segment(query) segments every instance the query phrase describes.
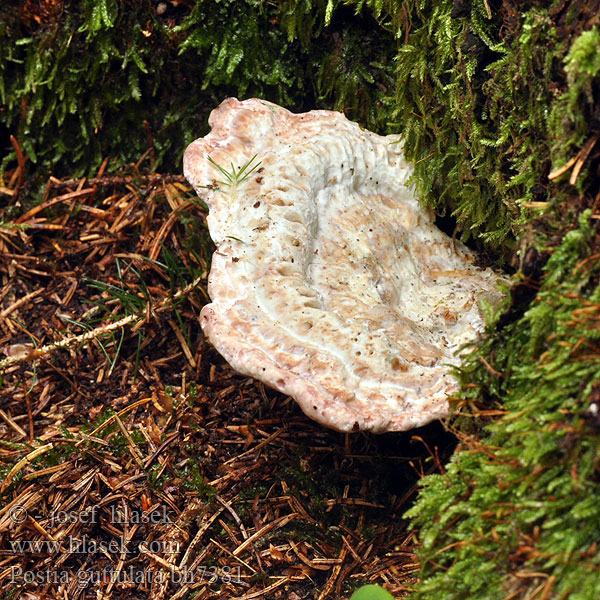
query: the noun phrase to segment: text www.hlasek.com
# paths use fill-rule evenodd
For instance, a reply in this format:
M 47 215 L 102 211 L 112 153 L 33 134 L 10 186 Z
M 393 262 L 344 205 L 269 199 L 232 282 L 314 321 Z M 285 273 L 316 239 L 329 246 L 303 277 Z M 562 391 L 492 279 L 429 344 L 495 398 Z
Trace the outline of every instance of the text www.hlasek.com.
M 14 540 L 9 542 L 10 550 L 16 554 L 38 553 L 53 554 L 63 553 L 76 554 L 112 553 L 129 554 L 150 552 L 156 554 L 178 554 L 180 550 L 180 544 L 172 540 L 153 540 L 148 542 L 144 541 L 134 545 L 128 545 L 123 538 L 116 538 L 108 541 L 92 539 L 84 535 L 80 538 L 69 537 L 64 540 Z

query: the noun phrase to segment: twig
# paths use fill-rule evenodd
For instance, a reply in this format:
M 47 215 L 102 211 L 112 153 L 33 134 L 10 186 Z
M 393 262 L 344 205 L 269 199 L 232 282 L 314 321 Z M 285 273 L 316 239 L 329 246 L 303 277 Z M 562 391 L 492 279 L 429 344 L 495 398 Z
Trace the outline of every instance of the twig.
M 551 590 L 553 586 L 556 581 L 556 576 L 552 575 L 548 579 L 545 583 L 542 589 L 542 593 L 539 600 L 547 600 L 549 597 Z
M 281 586 L 286 584 L 292 581 L 300 581 L 306 579 L 306 577 L 300 577 L 288 576 L 282 578 L 278 581 L 261 590 L 255 592 L 251 592 L 242 596 L 237 598 L 237 600 L 250 600 L 256 598 L 262 598 L 267 597 L 267 594 Z
M 488 0 L 484 0 L 484 4 L 486 11 L 486 12 L 488 19 L 492 19 L 492 13 Z
M 96 190 L 92 188 L 88 188 L 72 192 L 53 198 L 34 207 L 16 220 L 16 223 L 23 223 L 32 217 L 46 209 L 56 204 L 81 197 L 94 194 Z
M 121 432 L 125 438 L 127 442 L 130 453 L 135 461 L 142 470 L 144 469 L 144 465 L 141 454 L 138 447 L 135 444 L 129 433 L 118 416 L 119 415 L 115 415 L 115 421 Z
M 237 461 L 242 458 L 259 450 L 263 447 L 267 445 L 271 442 L 276 438 L 286 431 L 287 427 L 285 426 L 277 430 L 272 434 L 255 446 L 244 452 L 226 461 L 223 466 L 225 466 Z
M 127 176 L 104 176 L 92 178 L 87 180 L 88 185 L 95 186 L 104 186 L 130 184 L 137 182 L 149 185 L 160 182 L 169 183 L 173 182 L 184 183 L 188 183 L 183 175 L 172 175 L 150 174 L 151 175 Z M 80 179 L 68 179 L 63 181 L 52 180 L 51 184 L 53 188 L 71 187 L 78 186 Z
M 14 364 L 27 360 L 38 358 L 46 355 L 58 349 L 64 349 L 96 339 L 100 336 L 113 330 L 118 329 L 140 318 L 138 315 L 130 315 L 120 320 L 100 327 L 77 336 L 68 337 L 31 351 L 27 354 L 23 353 L 8 357 L 0 361 L 0 369 L 4 369 Z
M 27 436 L 26 432 L 7 414 L 4 410 L 0 409 L 0 417 L 11 427 L 16 431 L 19 437 L 26 438 Z
M 99 327 L 80 335 L 68 337 L 34 350 L 28 353 L 22 353 L 8 357 L 0 361 L 0 370 L 21 362 L 45 356 L 58 349 L 64 349 L 94 340 L 105 334 L 135 322 L 145 319 L 146 315 L 146 308 L 137 314 L 129 315 L 117 321 Z M 150 307 L 150 312 L 168 306 L 170 302 L 188 294 L 200 283 L 203 278 L 201 275 L 177 293 L 171 298 L 168 297 L 163 300 L 155 307 Z
M 241 532 L 243 537 L 245 540 L 249 537 L 245 528 L 240 518 L 231 505 L 223 498 L 217 495 L 217 500 L 220 504 L 224 506 L 232 516 L 236 522 Z
M 160 253 L 161 247 L 161 243 L 168 235 L 179 217 L 179 210 L 174 210 L 166 221 L 162 225 L 156 236 L 149 253 L 149 260 L 156 260 Z
M 548 176 L 548 180 L 552 181 L 560 176 L 566 172 L 574 165 L 578 158 L 579 154 L 578 153 L 570 159 L 561 167 L 551 172 Z
M 338 558 L 340 563 L 335 565 L 332 572 L 323 589 L 318 597 L 318 600 L 324 600 L 334 588 L 337 579 L 341 571 L 343 563 L 348 552 L 345 544 L 342 548 Z
M 13 525 L 14 517 L 11 510 L 15 508 L 29 510 L 30 507 L 36 505 L 42 498 L 40 491 L 34 491 L 34 485 L 30 485 L 11 501 L 6 503 L 0 510 L 0 532 L 5 532 L 7 528 Z
M 259 539 L 269 532 L 275 529 L 279 529 L 294 519 L 300 516 L 299 513 L 293 513 L 281 517 L 269 523 L 253 534 L 248 538 L 233 551 L 233 556 L 237 556 L 240 554 L 255 541 Z
M 13 197 L 16 201 L 16 199 L 22 186 L 24 181 L 25 171 L 25 158 L 18 142 L 16 138 L 12 135 L 10 135 L 10 140 L 12 145 L 15 150 L 17 156 L 18 168 L 19 172 L 18 179 L 16 186 L 13 192 Z
M 479 359 L 487 370 L 493 375 L 497 376 L 498 377 L 502 377 L 503 375 L 502 373 L 494 369 L 490 364 L 483 356 L 478 356 Z
M 31 405 L 31 400 L 30 395 L 28 392 L 26 395 L 26 401 L 28 418 L 29 430 L 29 443 L 33 442 L 34 438 L 34 428 L 33 413 Z
M 153 399 L 149 397 L 137 401 L 121 410 L 110 417 L 88 434 L 86 434 L 83 438 L 79 440 L 75 443 L 75 447 L 79 446 L 85 441 L 89 439 L 114 421 L 118 418 L 141 405 L 146 404 Z
M 183 334 L 175 322 L 171 319 L 169 319 L 168 322 L 171 327 L 174 331 L 175 335 L 181 346 L 185 356 L 187 359 L 191 367 L 194 369 L 197 367 L 196 362 L 187 342 Z
M 580 172 L 584 164 L 600 136 L 600 131 L 590 139 L 583 147 L 580 153 L 580 156 L 571 174 L 569 182 L 571 185 L 575 185 Z
M 200 524 L 198 530 L 190 543 L 179 564 L 179 569 L 184 571 L 192 554 L 202 537 L 214 522 L 225 509 L 223 506 L 217 510 L 212 516 Z
M 552 181 L 567 172 L 574 165 L 576 165 L 571 175 L 569 182 L 573 186 L 576 182 L 582 167 L 594 146 L 600 137 L 600 133 L 597 133 L 586 142 L 576 155 L 570 159 L 561 167 L 552 172 L 548 175 L 548 179 Z
M 37 448 L 28 454 L 16 463 L 0 486 L 0 493 L 3 493 L 6 488 L 10 485 L 15 475 L 25 467 L 30 462 L 42 454 L 54 447 L 52 443 L 50 443 Z
M 154 461 L 165 449 L 169 445 L 174 441 L 180 436 L 180 432 L 177 431 L 163 442 L 151 456 L 146 459 L 143 465 L 143 470 L 147 469 Z
M 46 291 L 46 288 L 40 288 L 22 297 L 1 312 L 0 313 L 0 321 L 4 320 L 6 317 L 20 306 L 26 303 L 31 299 L 37 296 Z
M 0 186 L 0 194 L 3 194 L 12 197 L 15 195 L 15 190 Z

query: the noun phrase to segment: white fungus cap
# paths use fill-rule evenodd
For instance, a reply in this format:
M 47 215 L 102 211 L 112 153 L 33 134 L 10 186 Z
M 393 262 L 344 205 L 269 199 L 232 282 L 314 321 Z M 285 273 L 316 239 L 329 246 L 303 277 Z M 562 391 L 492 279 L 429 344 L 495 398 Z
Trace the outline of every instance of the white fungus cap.
M 319 110 L 298 115 L 258 98 L 241 102 L 230 97 L 210 114 L 211 133 L 189 145 L 184 157 L 184 174 L 209 207 L 208 226 L 216 247 L 209 279 L 210 303 L 201 310 L 201 325 L 208 338 L 236 371 L 256 378 L 294 398 L 308 416 L 338 431 L 369 430 L 375 432 L 402 431 L 423 425 L 448 413 L 448 397 L 458 389 L 450 367 L 460 363 L 459 349 L 483 332 L 484 322 L 478 302 L 483 298 L 495 305 L 503 295 L 495 287 L 502 278 L 489 269 L 476 268 L 472 252 L 433 226 L 431 216 L 420 206 L 408 181 L 412 171 L 403 156 L 400 136 L 379 136 L 348 120 L 340 113 Z M 216 165 L 232 174 L 246 167 L 238 183 L 229 181 Z

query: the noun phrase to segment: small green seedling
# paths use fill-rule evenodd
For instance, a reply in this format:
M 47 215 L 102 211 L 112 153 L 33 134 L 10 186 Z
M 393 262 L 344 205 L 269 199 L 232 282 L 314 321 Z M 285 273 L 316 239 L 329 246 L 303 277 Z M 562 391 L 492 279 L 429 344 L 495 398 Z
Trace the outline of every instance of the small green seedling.
M 385 589 L 377 585 L 369 584 L 362 587 L 355 591 L 350 600 L 395 600 L 393 596 Z
M 242 166 L 236 169 L 232 162 L 231 164 L 231 169 L 228 170 L 217 163 L 208 155 L 208 159 L 211 164 L 218 169 L 221 174 L 225 177 L 225 181 L 216 181 L 216 183 L 228 187 L 235 187 L 247 180 L 250 176 L 260 165 L 262 161 L 254 162 L 258 156 L 256 154 Z

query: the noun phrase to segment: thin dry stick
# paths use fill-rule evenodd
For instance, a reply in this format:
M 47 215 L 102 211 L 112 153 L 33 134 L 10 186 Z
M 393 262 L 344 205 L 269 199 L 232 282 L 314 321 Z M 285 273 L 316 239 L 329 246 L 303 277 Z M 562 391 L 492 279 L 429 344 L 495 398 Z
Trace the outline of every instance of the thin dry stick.
M 237 600 L 250 600 L 255 598 L 266 597 L 268 593 L 292 581 L 303 581 L 306 577 L 285 576 L 287 577 L 283 577 L 274 583 L 263 589 L 258 591 L 249 593 L 237 598 Z
M 191 556 L 192 552 L 200 542 L 204 534 L 210 527 L 213 523 L 225 509 L 225 506 L 217 510 L 214 514 L 200 525 L 198 530 L 183 556 L 180 562 L 179 567 L 180 570 L 185 570 L 188 562 Z
M 337 579 L 340 574 L 343 564 L 345 558 L 347 553 L 347 548 L 343 546 L 340 553 L 338 559 L 340 564 L 336 564 L 333 569 L 331 574 L 317 600 L 324 600 L 334 588 Z
M 0 370 L 21 362 L 41 357 L 51 353 L 58 349 L 63 349 L 92 341 L 105 334 L 135 322 L 142 320 L 146 317 L 146 308 L 140 312 L 141 313 L 129 315 L 117 321 L 99 327 L 80 335 L 68 337 L 39 348 L 35 349 L 28 353 L 22 353 L 10 356 L 0 361 Z M 172 301 L 188 294 L 200 283 L 203 277 L 199 276 L 195 280 L 179 291 L 171 298 L 166 298 L 156 305 L 158 306 L 150 307 L 150 314 L 154 311 L 165 307 Z
M 173 182 L 186 183 L 186 178 L 182 175 L 171 175 L 149 174 L 151 175 L 127 176 L 101 176 L 87 180 L 88 185 L 108 186 L 138 182 L 143 184 L 166 183 Z M 80 179 L 69 179 L 67 180 L 52 180 L 52 187 L 57 188 L 78 186 Z
M 12 135 L 10 135 L 10 140 L 13 147 L 15 151 L 17 157 L 18 167 L 18 181 L 16 186 L 13 192 L 13 199 L 17 197 L 22 186 L 24 182 L 25 172 L 25 158 L 18 142 L 16 138 Z
M 139 315 L 130 315 L 120 320 L 101 327 L 77 336 L 68 337 L 34 350 L 28 353 L 22 353 L 8 357 L 0 362 L 0 369 L 6 368 L 20 362 L 37 358 L 44 356 L 58 349 L 68 348 L 78 344 L 82 344 L 95 339 L 104 334 L 124 326 L 141 318 Z
M 575 185 L 580 172 L 583 166 L 596 143 L 600 137 L 599 132 L 589 140 L 584 145 L 582 149 L 578 160 L 571 174 L 569 182 L 571 185 Z
M 283 426 L 282 428 L 277 430 L 261 442 L 255 446 L 244 452 L 228 460 L 224 464 L 224 466 L 228 465 L 255 452 L 259 450 L 270 443 L 276 438 L 287 430 L 287 426 Z
M 581 151 L 574 156 L 570 159 L 561 167 L 552 172 L 548 175 L 548 179 L 551 181 L 557 178 L 568 171 L 577 161 L 581 153 Z
M 237 556 L 241 553 L 256 540 L 259 539 L 272 530 L 279 529 L 283 527 L 292 520 L 300 516 L 299 513 L 293 513 L 281 517 L 267 524 L 248 538 L 232 552 L 233 556 Z
M 81 439 L 75 443 L 76 447 L 82 444 L 84 441 L 92 439 L 94 435 L 106 427 L 110 424 L 117 418 L 119 418 L 128 412 L 138 407 L 139 406 L 150 402 L 153 399 L 150 397 L 141 399 L 128 406 L 111 416 L 107 419 L 101 424 L 88 434 L 79 434 L 84 436 Z
M 7 414 L 4 410 L 0 409 L 0 417 L 11 427 L 15 430 L 20 437 L 27 437 L 27 433 L 13 420 L 11 416 Z
M 118 416 L 116 416 L 115 421 L 117 425 L 121 431 L 126 440 L 131 454 L 134 459 L 140 468 L 140 469 L 144 469 L 144 464 L 142 460 L 142 456 L 140 451 L 133 441 L 130 434 L 127 430 Z
M 87 188 L 59 196 L 35 206 L 21 216 L 16 221 L 17 224 L 23 224 L 34 216 L 53 205 L 96 193 L 95 188 Z
M 43 446 L 38 447 L 24 457 L 16 463 L 0 486 L 0 493 L 3 493 L 6 488 L 10 485 L 15 475 L 33 460 L 54 447 L 52 443 L 50 443 Z
M 217 501 L 225 507 L 232 516 L 236 522 L 243 536 L 244 540 L 248 539 L 248 534 L 240 518 L 237 514 L 233 508 L 230 503 L 229 503 L 223 498 L 217 495 L 216 497 Z
M 5 309 L 0 313 L 0 320 L 4 320 L 8 315 L 21 306 L 26 303 L 31 299 L 39 295 L 45 291 L 45 288 L 40 288 L 24 296 Z

